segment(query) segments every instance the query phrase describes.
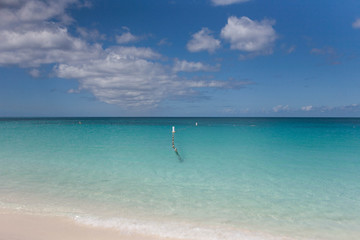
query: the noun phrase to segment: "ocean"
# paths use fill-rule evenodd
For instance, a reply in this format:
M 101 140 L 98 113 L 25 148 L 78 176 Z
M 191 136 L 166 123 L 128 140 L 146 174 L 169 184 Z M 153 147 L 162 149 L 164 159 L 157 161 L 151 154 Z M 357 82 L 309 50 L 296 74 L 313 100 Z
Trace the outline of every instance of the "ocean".
M 207 240 L 270 239 L 360 239 L 360 118 L 33 118 L 0 118 L 0 207 L 35 214 L 55 216 L 65 216 L 83 224 L 113 228 L 129 233 L 137 232 L 160 237 Z M 172 147 L 172 126 L 175 126 L 174 142 L 179 154 Z

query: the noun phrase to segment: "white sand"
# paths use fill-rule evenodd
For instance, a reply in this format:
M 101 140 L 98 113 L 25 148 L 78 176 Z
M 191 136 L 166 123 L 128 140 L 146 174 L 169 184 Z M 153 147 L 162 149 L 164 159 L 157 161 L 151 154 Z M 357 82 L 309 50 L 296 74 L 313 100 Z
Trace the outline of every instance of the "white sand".
M 97 228 L 79 224 L 65 217 L 56 217 L 32 215 L 0 209 L 0 240 L 116 240 L 150 240 L 161 239 L 157 237 L 144 236 L 137 234 L 130 234 L 122 233 L 114 229 Z

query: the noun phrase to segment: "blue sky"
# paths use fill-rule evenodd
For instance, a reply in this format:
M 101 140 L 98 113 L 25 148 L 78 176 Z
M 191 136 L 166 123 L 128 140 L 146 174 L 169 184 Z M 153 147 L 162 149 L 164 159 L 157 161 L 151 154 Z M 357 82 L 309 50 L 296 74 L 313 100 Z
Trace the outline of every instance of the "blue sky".
M 114 1 L 50 0 L 0 0 L 0 117 L 21 116 L 252 116 L 329 116 L 360 117 L 360 2 L 353 0 L 342 1 L 328 0 L 318 1 L 282 0 L 145 0 Z

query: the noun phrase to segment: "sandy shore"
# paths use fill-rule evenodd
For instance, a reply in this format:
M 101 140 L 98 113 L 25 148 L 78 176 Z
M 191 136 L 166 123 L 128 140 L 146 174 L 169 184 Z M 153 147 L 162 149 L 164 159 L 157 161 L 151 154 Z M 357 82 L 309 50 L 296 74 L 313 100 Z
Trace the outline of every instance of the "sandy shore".
M 152 237 L 132 234 L 122 233 L 113 229 L 107 229 L 85 226 L 87 225 L 82 225 L 75 222 L 70 219 L 63 217 L 59 217 L 41 216 L 25 214 L 18 212 L 12 212 L 4 209 L 0 209 L 0 240 L 65 240 L 116 240 L 151 240 L 160 239 L 157 237 Z

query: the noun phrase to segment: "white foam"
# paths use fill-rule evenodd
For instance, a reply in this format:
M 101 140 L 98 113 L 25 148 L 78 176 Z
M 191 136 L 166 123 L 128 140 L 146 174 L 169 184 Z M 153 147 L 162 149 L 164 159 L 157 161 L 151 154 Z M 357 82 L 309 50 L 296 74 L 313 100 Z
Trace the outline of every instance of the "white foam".
M 123 233 L 128 234 L 136 233 L 148 235 L 156 237 L 189 240 L 255 240 L 290 239 L 285 237 L 277 236 L 276 237 L 265 234 L 242 230 L 233 229 L 221 227 L 200 227 L 193 224 L 169 222 L 147 222 L 139 220 L 123 218 L 115 218 L 103 219 L 95 217 L 74 216 L 74 220 L 79 223 L 91 226 L 115 229 Z

